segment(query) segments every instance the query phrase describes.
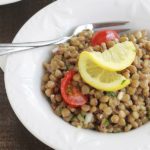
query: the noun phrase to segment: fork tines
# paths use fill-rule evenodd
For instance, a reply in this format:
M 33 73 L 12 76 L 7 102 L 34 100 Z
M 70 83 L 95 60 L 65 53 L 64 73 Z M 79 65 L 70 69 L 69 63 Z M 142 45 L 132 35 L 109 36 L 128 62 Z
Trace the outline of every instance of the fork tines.
M 115 22 L 111 22 L 97 23 L 93 23 L 93 27 L 96 28 L 101 28 L 106 27 L 117 26 L 124 25 L 130 22 L 128 21 L 113 21 Z
M 128 21 L 113 21 L 115 22 L 110 22 L 98 23 L 94 23 L 92 24 L 94 28 L 94 30 L 98 30 L 98 28 L 112 27 L 115 26 L 113 27 L 117 26 L 121 26 L 126 24 L 130 22 Z M 124 32 L 130 30 L 129 28 L 121 29 L 116 29 L 118 28 L 114 29 L 116 31 L 120 33 L 120 32 Z

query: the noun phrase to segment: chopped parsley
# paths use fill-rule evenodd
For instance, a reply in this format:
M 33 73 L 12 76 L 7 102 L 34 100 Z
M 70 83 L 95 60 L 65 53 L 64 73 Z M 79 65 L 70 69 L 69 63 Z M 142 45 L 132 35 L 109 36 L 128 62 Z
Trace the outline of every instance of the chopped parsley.
M 112 97 L 117 97 L 117 94 L 114 92 L 107 92 L 106 95 Z
M 102 121 L 102 125 L 105 127 L 109 126 L 110 124 L 109 120 L 107 119 L 103 119 Z
M 122 80 L 121 85 L 125 83 L 124 82 L 127 80 Z

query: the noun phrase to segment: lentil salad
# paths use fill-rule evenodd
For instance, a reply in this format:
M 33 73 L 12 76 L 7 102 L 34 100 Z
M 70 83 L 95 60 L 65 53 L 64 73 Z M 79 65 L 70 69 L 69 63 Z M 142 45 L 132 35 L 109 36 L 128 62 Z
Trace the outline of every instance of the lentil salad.
M 55 114 L 59 116 L 64 120 L 72 125 L 77 127 L 90 129 L 95 130 L 102 132 L 116 133 L 117 132 L 125 132 L 137 128 L 146 123 L 150 120 L 150 42 L 146 31 L 138 31 L 131 33 L 121 35 L 117 40 L 113 40 L 106 42 L 102 42 L 101 45 L 92 45 L 91 42 L 93 35 L 92 31 L 88 30 L 85 30 L 78 35 L 73 37 L 67 42 L 63 44 L 59 45 L 58 51 L 54 52 L 51 57 L 49 61 L 44 64 L 45 73 L 42 80 L 42 89 L 43 93 L 47 96 L 53 110 Z M 131 83 L 126 87 L 120 90 L 114 92 L 108 92 L 96 89 L 84 82 L 79 72 L 78 67 L 78 62 L 79 56 L 82 51 L 86 51 L 90 52 L 92 51 L 103 52 L 114 46 L 114 44 L 119 42 L 121 43 L 125 41 L 132 41 L 136 48 L 136 56 L 133 63 L 128 67 L 120 72 L 124 77 L 131 80 Z M 75 87 L 77 87 L 79 91 L 82 95 L 86 96 L 87 100 L 81 107 L 72 107 L 65 102 L 62 96 L 61 91 L 61 80 L 63 80 L 67 72 L 72 69 L 76 72 L 72 77 L 71 84 Z

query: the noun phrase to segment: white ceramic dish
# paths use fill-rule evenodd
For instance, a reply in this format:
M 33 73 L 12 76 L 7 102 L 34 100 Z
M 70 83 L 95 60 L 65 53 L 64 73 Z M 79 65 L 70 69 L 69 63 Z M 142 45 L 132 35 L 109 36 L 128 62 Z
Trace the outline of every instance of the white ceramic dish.
M 21 0 L 0 0 L 0 5 L 3 5 L 12 3 L 20 1 Z
M 49 104 L 46 99 L 42 94 L 40 90 L 41 77 L 43 73 L 42 64 L 45 60 L 49 58 L 49 54 L 53 47 L 44 47 L 46 48 L 41 48 L 31 51 L 22 52 L 8 56 L 7 63 L 5 69 L 5 83 L 8 97 L 12 107 L 18 117 L 27 129 L 36 137 L 46 144 L 58 150 L 100 150 L 111 150 L 109 149 L 118 150 L 150 150 L 150 125 L 149 123 L 137 129 L 127 133 L 111 134 L 105 134 L 82 129 L 78 129 L 66 123 L 54 114 L 51 109 Z M 131 27 L 134 28 L 150 28 L 150 22 L 147 21 L 150 16 L 150 1 L 134 0 L 93 0 L 60 0 L 43 9 L 30 19 L 18 33 L 13 42 L 33 41 L 53 39 L 65 34 L 74 26 L 82 23 L 111 21 L 115 20 L 128 20 L 132 22 Z

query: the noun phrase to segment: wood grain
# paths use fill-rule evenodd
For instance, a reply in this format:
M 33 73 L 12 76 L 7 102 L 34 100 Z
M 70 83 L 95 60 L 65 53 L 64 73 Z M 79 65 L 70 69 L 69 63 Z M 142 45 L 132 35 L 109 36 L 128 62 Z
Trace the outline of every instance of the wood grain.
M 4 82 L 4 75 L 1 69 L 0 72 L 0 150 L 52 150 L 52 149 L 43 144 L 32 135 L 25 128 L 18 119 L 14 113 L 10 105 L 6 94 Z M 0 6 L 0 42 L 11 42 L 17 32 L 28 19 L 40 9 L 54 1 L 55 0 L 23 0 L 20 2 L 4 6 Z

